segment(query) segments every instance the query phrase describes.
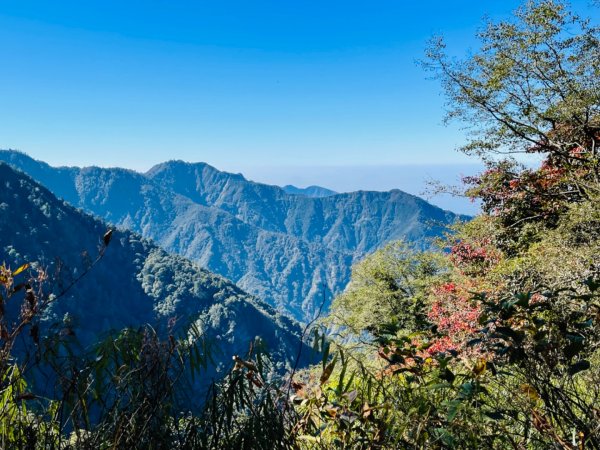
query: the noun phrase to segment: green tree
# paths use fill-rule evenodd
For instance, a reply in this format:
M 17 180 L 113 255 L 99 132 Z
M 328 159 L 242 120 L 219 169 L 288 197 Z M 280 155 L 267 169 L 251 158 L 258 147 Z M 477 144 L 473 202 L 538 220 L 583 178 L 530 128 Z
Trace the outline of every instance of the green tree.
M 528 2 L 516 11 L 514 20 L 488 24 L 479 35 L 482 47 L 469 58 L 458 60 L 446 56 L 444 39 L 435 39 L 429 47 L 424 65 L 442 84 L 448 99 L 447 120 L 459 120 L 470 132 L 467 142 L 461 149 L 464 153 L 478 155 L 489 167 L 482 175 L 466 178 L 466 195 L 481 200 L 484 213 L 498 219 L 501 248 L 513 254 L 537 241 L 543 232 L 556 226 L 570 203 L 586 201 L 597 201 L 600 190 L 600 64 L 600 28 L 570 12 L 564 2 L 550 0 Z M 542 162 L 538 169 L 525 168 L 517 162 L 518 154 L 534 154 Z
M 417 252 L 404 242 L 398 241 L 390 244 L 368 256 L 353 267 L 351 280 L 345 292 L 336 298 L 332 305 L 329 317 L 332 324 L 346 328 L 357 335 L 366 330 L 377 335 L 381 326 L 394 321 L 400 329 L 409 332 L 424 328 L 427 322 L 427 299 L 431 285 L 445 273 L 446 262 L 441 255 L 431 252 Z
M 442 38 L 434 40 L 428 50 L 424 65 L 441 80 L 447 96 L 449 108 L 447 119 L 458 119 L 464 124 L 469 124 L 473 133 L 462 151 L 486 157 L 495 152 L 502 154 L 537 152 L 566 160 L 573 159 L 572 150 L 578 146 L 596 158 L 600 129 L 600 29 L 589 22 L 571 13 L 563 2 L 547 0 L 543 1 L 529 1 L 515 12 L 516 20 L 489 24 L 479 35 L 482 48 L 468 59 L 460 61 L 450 59 L 445 53 L 445 44 Z

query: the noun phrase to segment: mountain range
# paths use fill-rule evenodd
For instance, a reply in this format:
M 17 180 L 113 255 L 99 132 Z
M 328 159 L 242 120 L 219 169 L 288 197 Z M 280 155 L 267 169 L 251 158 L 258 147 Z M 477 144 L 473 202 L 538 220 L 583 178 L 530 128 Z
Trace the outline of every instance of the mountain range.
M 236 283 L 240 288 L 266 301 L 280 311 L 288 313 L 300 321 L 307 321 L 336 294 L 343 290 L 349 280 L 352 263 L 392 240 L 404 239 L 421 248 L 429 247 L 431 238 L 441 235 L 448 225 L 463 217 L 436 207 L 419 198 L 397 190 L 386 192 L 370 192 L 366 191 L 318 196 L 290 194 L 280 187 L 249 181 L 240 174 L 222 172 L 207 164 L 171 161 L 156 165 L 144 174 L 120 168 L 79 167 L 52 167 L 17 151 L 0 151 L 0 159 L 33 177 L 60 198 L 121 228 L 131 230 L 153 240 L 167 251 L 183 256 Z
M 114 230 L 103 257 L 63 295 L 49 304 L 42 317 L 42 326 L 61 324 L 70 328 L 83 348 L 92 346 L 112 331 L 149 324 L 165 336 L 167 330 L 187 333 L 194 324 L 214 349 L 212 356 L 215 364 L 204 374 L 216 376 L 229 365 L 233 354 L 244 354 L 255 337 L 260 337 L 281 369 L 292 363 L 301 345 L 299 324 L 264 302 L 249 295 L 227 280 L 204 269 L 181 256 L 171 254 L 136 233 L 123 229 Z M 42 267 L 49 276 L 44 286 L 48 299 L 61 293 L 86 269 L 102 247 L 102 237 L 110 226 L 58 199 L 49 191 L 26 175 L 0 162 L 0 261 L 14 268 L 29 262 L 33 268 Z M 212 378 L 206 376 L 201 383 L 205 388 Z M 6 305 L 18 311 L 20 304 Z

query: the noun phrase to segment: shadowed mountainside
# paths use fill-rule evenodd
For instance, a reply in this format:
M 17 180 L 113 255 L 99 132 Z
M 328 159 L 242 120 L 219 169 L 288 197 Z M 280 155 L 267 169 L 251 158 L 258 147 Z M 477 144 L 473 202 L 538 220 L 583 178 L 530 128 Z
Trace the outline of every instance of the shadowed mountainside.
M 251 341 L 258 335 L 264 340 L 280 368 L 294 359 L 300 345 L 300 328 L 296 322 L 278 313 L 266 303 L 250 296 L 224 278 L 213 274 L 180 256 L 169 254 L 148 240 L 128 230 L 115 230 L 104 257 L 62 297 L 50 304 L 41 322 L 48 325 L 67 321 L 84 349 L 95 343 L 109 332 L 127 327 L 138 327 L 147 323 L 165 335 L 168 325 L 183 333 L 194 323 L 214 347 L 213 357 L 216 364 L 202 381 L 204 385 L 231 363 L 232 354 L 245 354 Z M 0 259 L 14 268 L 26 262 L 43 267 L 53 280 L 46 287 L 51 295 L 59 293 L 74 280 L 98 253 L 101 239 L 108 226 L 104 223 L 56 198 L 52 193 L 24 174 L 0 162 Z

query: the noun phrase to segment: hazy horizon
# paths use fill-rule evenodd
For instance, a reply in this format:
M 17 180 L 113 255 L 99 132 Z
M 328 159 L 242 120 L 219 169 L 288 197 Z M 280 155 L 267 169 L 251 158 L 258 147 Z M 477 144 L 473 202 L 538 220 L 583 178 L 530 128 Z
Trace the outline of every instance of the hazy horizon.
M 301 4 L 264 1 L 247 4 L 236 0 L 207 5 L 177 1 L 166 4 L 106 1 L 48 3 L 34 0 L 0 4 L 0 57 L 7 62 L 0 73 L 0 148 L 15 148 L 52 165 L 123 167 L 141 171 L 168 159 L 206 162 L 221 170 L 244 173 L 249 179 L 272 184 L 319 185 L 338 191 L 399 189 L 421 196 L 430 178 L 453 184 L 480 164 L 455 150 L 466 142 L 460 124 L 443 125 L 445 101 L 439 82 L 430 79 L 416 61 L 424 56 L 429 38 L 444 34 L 450 56 L 462 56 L 479 45 L 475 36 L 484 16 L 494 21 L 509 18 L 521 1 L 490 2 L 464 1 L 461 6 L 437 0 L 420 4 L 386 1 L 370 4 L 356 1 L 308 2 Z M 476 208 L 466 200 L 439 196 L 430 199 L 434 204 L 459 212 L 476 213 Z M 587 14 L 591 7 L 588 0 L 573 0 L 574 10 Z
M 319 186 L 341 193 L 360 191 L 388 191 L 396 189 L 418 196 L 437 206 L 457 213 L 473 215 L 479 211 L 478 205 L 467 199 L 445 194 L 429 194 L 428 187 L 430 182 L 439 182 L 449 186 L 460 185 L 462 176 L 475 174 L 482 168 L 482 164 L 406 164 L 384 165 L 373 164 L 365 165 L 268 165 L 237 164 L 233 163 L 221 166 L 206 160 L 183 160 L 188 163 L 206 163 L 221 171 L 233 173 L 240 173 L 247 179 L 255 182 L 279 186 L 291 185 L 301 188 L 312 186 Z M 181 160 L 181 158 L 171 158 L 144 165 L 127 166 L 97 163 L 79 165 L 59 160 L 45 160 L 41 156 L 19 149 L 10 149 L 21 152 L 32 158 L 46 163 L 54 167 L 67 166 L 75 166 L 79 167 L 94 166 L 108 168 L 122 168 L 144 173 L 157 164 L 171 160 Z

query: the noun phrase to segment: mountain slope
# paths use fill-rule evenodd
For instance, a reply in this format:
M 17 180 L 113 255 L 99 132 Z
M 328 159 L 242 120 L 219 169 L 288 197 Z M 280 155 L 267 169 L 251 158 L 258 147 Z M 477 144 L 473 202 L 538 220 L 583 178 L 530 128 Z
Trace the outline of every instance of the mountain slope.
M 80 168 L 54 168 L 18 152 L 0 151 L 0 159 L 26 172 L 46 186 L 58 196 L 121 227 L 126 227 L 153 239 L 164 248 L 189 258 L 237 283 L 240 287 L 301 320 L 308 320 L 321 305 L 323 289 L 327 289 L 327 299 L 343 290 L 349 278 L 352 263 L 392 240 L 403 238 L 421 247 L 428 247 L 430 237 L 439 235 L 447 224 L 453 222 L 458 216 L 433 206 L 418 198 L 400 191 L 382 192 L 357 192 L 314 198 L 287 194 L 283 189 L 246 180 L 242 175 L 222 172 L 204 163 L 192 164 L 176 161 L 159 164 L 145 174 L 122 169 Z
M 242 175 L 222 172 L 204 163 L 191 164 L 180 161 L 171 161 L 154 166 L 145 176 L 199 204 L 217 208 L 230 213 L 243 222 L 266 230 L 284 233 L 312 242 L 324 241 L 327 247 L 360 254 L 374 250 L 389 240 L 405 237 L 416 242 L 436 234 L 447 224 L 455 219 L 456 215 L 436 207 L 415 196 L 396 190 L 388 192 L 377 192 L 361 191 L 334 195 L 323 198 L 311 198 L 286 194 L 282 188 L 248 181 Z
M 294 358 L 300 345 L 298 324 L 279 314 L 269 305 L 250 296 L 220 276 L 213 274 L 180 256 L 170 255 L 147 239 L 126 230 L 115 230 L 105 254 L 98 264 L 65 295 L 49 305 L 43 319 L 46 324 L 64 321 L 67 314 L 79 341 L 84 347 L 92 344 L 109 331 L 138 326 L 147 323 L 164 332 L 173 322 L 183 333 L 193 322 L 215 346 L 216 370 L 221 370 L 230 363 L 232 354 L 244 354 L 253 338 L 260 335 L 280 365 Z M 97 254 L 101 236 L 106 232 L 107 225 L 58 199 L 46 189 L 24 174 L 0 162 L 0 259 L 13 267 L 28 262 L 40 265 L 51 275 L 53 283 L 46 288 L 58 293 L 89 265 L 90 258 Z

